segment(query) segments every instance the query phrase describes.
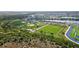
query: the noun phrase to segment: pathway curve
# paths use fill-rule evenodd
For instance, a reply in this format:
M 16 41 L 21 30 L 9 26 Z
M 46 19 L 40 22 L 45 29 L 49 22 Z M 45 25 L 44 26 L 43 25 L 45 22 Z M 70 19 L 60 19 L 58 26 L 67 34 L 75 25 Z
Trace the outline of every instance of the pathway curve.
M 72 26 L 69 26 L 69 27 L 65 33 L 66 38 L 67 38 L 71 41 L 77 44 L 79 44 L 79 41 L 75 40 L 75 39 L 70 37 L 70 33 L 72 29 Z

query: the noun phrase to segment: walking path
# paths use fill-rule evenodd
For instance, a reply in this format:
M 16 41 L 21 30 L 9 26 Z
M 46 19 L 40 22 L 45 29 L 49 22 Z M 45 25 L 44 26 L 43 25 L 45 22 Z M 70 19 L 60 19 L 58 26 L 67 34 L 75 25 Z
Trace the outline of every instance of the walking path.
M 30 29 L 26 29 L 29 30 L 31 30 L 29 31 L 34 32 L 45 27 L 49 25 L 49 24 L 42 26 L 34 30 Z
M 48 23 L 47 25 L 45 25 L 36 29 L 35 31 L 43 28 L 49 25 Z

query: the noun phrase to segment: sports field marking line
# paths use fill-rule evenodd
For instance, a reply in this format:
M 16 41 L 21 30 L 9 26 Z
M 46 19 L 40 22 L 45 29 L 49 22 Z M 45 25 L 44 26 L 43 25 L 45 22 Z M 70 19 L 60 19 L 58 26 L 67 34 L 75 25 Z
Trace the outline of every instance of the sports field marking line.
M 72 40 L 66 35 L 69 30 L 71 26 L 70 25 L 65 33 L 65 37 L 69 39 L 71 41 L 77 44 L 79 44 L 79 43 L 76 42 Z
M 48 23 L 47 25 L 45 25 L 36 29 L 37 30 L 41 29 L 49 25 Z
M 43 28 L 49 25 L 48 23 L 47 25 L 45 25 L 34 30 L 31 30 L 31 32 L 34 32 Z

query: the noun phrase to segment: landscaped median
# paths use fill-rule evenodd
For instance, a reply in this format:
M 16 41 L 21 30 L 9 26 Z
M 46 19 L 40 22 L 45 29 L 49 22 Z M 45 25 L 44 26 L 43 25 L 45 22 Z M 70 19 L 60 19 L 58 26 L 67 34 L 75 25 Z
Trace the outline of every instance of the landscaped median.
M 79 44 L 79 38 L 78 37 L 79 33 L 78 35 L 79 32 L 77 26 L 78 25 L 74 26 L 69 26 L 69 27 L 66 32 L 65 35 L 69 40 L 77 44 Z

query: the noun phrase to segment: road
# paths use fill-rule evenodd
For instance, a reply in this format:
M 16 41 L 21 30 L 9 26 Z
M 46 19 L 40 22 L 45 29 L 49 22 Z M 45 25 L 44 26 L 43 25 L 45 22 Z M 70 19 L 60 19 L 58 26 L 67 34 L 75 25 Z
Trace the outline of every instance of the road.
M 45 20 L 45 22 L 52 22 L 61 23 L 72 24 L 70 23 L 79 24 L 79 21 L 75 21 L 67 20 Z

